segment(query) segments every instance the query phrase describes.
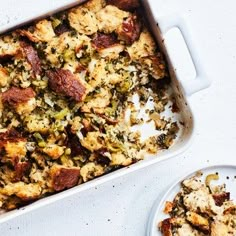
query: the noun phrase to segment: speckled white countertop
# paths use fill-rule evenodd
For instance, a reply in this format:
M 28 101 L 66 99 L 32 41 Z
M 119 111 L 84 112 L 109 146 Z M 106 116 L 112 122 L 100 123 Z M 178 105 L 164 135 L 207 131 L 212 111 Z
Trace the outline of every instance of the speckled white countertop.
M 236 153 L 236 45 L 236 17 L 235 13 L 236 5 L 235 0 L 222 1 L 202 0 L 197 1 L 193 0 L 151 0 L 158 14 L 163 15 L 178 12 L 185 15 L 192 29 L 199 47 L 199 53 L 204 61 L 212 82 L 211 87 L 192 96 L 189 100 L 197 122 L 197 127 L 195 139 L 190 149 L 180 156 L 167 161 L 146 168 L 126 176 L 104 184 L 98 187 L 42 208 L 4 223 L 0 227 L 0 235 L 13 236 L 17 235 L 26 236 L 58 236 L 62 235 L 97 236 L 145 236 L 146 226 L 150 211 L 155 199 L 163 193 L 177 178 L 194 169 L 213 164 L 236 164 Z M 4 10 L 2 2 L 0 11 L 7 16 L 23 16 L 27 14 L 32 14 L 31 9 L 48 2 L 47 0 L 35 1 L 24 0 L 20 1 L 8 0 Z M 189 76 L 181 62 L 182 52 L 176 35 L 172 32 L 167 36 L 179 64 L 179 72 Z M 1 15 L 0 23 L 4 20 Z

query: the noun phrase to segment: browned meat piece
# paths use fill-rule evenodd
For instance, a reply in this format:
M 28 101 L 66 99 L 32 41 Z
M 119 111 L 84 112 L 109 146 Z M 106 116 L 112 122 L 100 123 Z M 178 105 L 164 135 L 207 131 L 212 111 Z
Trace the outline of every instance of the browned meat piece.
M 2 101 L 4 104 L 8 104 L 11 106 L 15 107 L 19 104 L 24 103 L 28 101 L 32 98 L 34 98 L 36 94 L 32 88 L 27 88 L 23 89 L 15 87 L 13 87 L 2 93 Z
M 63 95 L 71 98 L 78 102 L 81 102 L 86 94 L 86 89 L 84 85 L 77 79 L 75 75 L 70 72 L 69 70 L 61 69 L 54 69 L 56 70 L 51 70 L 46 72 L 46 74 L 49 79 L 49 87 L 55 92 L 61 95 Z
M 163 235 L 164 236 L 172 236 L 172 229 L 171 218 L 170 218 L 163 220 L 161 223 L 160 221 L 159 228 L 160 230 Z
M 31 167 L 31 166 L 30 162 L 19 162 L 17 163 L 16 163 L 14 167 L 15 173 L 15 181 L 18 182 L 16 181 L 21 181 L 21 180 L 25 174 L 27 174 L 29 171 Z
M 140 0 L 107 0 L 107 4 L 113 5 L 117 7 L 122 10 L 129 11 L 131 11 L 139 7 L 140 6 L 139 1 Z
M 118 43 L 120 42 L 118 41 L 116 36 L 113 34 L 109 34 L 97 33 L 97 34 L 92 41 L 93 45 L 98 49 L 108 48 L 109 47 Z
M 141 31 L 141 24 L 136 15 L 133 15 L 124 20 L 124 21 L 121 26 L 117 29 L 118 38 L 123 41 L 127 44 L 130 45 L 134 42 L 139 39 Z
M 51 168 L 51 170 L 52 186 L 55 191 L 62 191 L 62 190 L 70 188 L 76 185 L 78 182 L 80 174 L 80 170 L 77 168 L 64 168 L 59 166 L 55 166 Z
M 222 206 L 225 201 L 229 201 L 230 199 L 230 193 L 228 192 L 223 192 L 225 193 L 215 194 L 212 195 L 216 205 L 218 206 Z
M 20 44 L 27 59 L 27 60 L 31 66 L 33 71 L 34 77 L 41 74 L 42 73 L 41 62 L 38 56 L 37 51 L 33 48 L 34 47 L 26 42 L 22 41 Z

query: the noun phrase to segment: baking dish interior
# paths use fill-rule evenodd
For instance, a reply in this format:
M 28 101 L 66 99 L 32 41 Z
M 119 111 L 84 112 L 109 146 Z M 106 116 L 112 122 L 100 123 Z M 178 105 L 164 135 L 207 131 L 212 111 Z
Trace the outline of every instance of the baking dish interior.
M 68 190 L 37 201 L 29 205 L 18 210 L 14 210 L 0 215 L 0 222 L 3 222 L 16 216 L 48 204 L 74 194 L 115 178 L 147 166 L 167 159 L 175 156 L 186 149 L 192 137 L 193 131 L 193 118 L 191 110 L 184 95 L 182 87 L 176 76 L 173 66 L 164 45 L 162 36 L 161 32 L 153 18 L 149 4 L 147 0 L 142 1 L 144 11 L 151 30 L 161 50 L 164 54 L 168 63 L 168 67 L 171 79 L 171 87 L 169 91 L 174 97 L 177 105 L 179 109 L 179 113 L 173 113 L 169 103 L 167 107 L 164 116 L 171 117 L 179 123 L 180 130 L 178 136 L 170 149 L 161 152 L 156 155 L 151 155 L 147 156 L 141 161 L 132 165 L 115 171 Z M 78 2 L 73 1 L 69 1 L 67 4 L 60 7 L 59 8 L 49 12 L 43 13 L 39 16 L 33 20 L 41 18 L 53 13 L 69 8 L 73 6 Z M 18 26 L 23 23 L 19 22 Z M 145 132 L 149 132 L 147 129 Z

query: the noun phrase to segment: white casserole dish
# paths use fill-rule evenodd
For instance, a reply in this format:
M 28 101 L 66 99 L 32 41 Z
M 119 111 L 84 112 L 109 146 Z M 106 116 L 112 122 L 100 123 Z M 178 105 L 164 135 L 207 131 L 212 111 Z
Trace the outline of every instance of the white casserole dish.
M 130 166 L 126 167 L 73 188 L 46 198 L 37 201 L 25 207 L 5 213 L 0 215 L 0 223 L 4 222 L 19 215 L 33 210 L 66 197 L 80 192 L 89 188 L 94 187 L 102 183 L 123 175 L 178 155 L 188 147 L 192 139 L 194 131 L 194 120 L 192 112 L 188 104 L 186 95 L 188 96 L 196 92 L 209 86 L 209 82 L 205 73 L 203 66 L 200 61 L 197 53 L 197 49 L 182 18 L 174 16 L 154 20 L 151 8 L 154 10 L 154 4 L 152 8 L 149 4 L 148 0 L 141 0 L 146 13 L 147 18 L 150 24 L 150 28 L 166 58 L 168 62 L 169 71 L 171 76 L 171 85 L 175 95 L 176 101 L 180 110 L 180 114 L 174 114 L 174 118 L 185 123 L 185 125 L 181 127 L 180 133 L 173 146 L 168 150 L 159 153 L 157 157 L 153 156 L 147 157 L 144 160 Z M 190 53 L 196 72 L 196 79 L 189 81 L 180 81 L 175 72 L 173 67 L 171 58 L 169 58 L 168 53 L 163 42 L 163 34 L 167 32 L 169 29 L 177 27 L 182 33 Z M 38 8 L 31 15 L 25 15 L 17 19 L 12 18 L 11 22 L 0 23 L 0 31 L 1 33 L 10 29 L 34 20 L 71 7 L 78 4 L 78 1 L 74 0 L 59 0 L 55 2 L 53 1 L 43 5 L 41 1 L 42 7 Z M 33 8 L 33 4 L 29 2 L 29 6 Z M 159 27 L 156 26 L 156 22 L 158 22 Z M 173 116 L 173 113 L 166 114 Z M 1 8 L 4 9 L 4 4 Z

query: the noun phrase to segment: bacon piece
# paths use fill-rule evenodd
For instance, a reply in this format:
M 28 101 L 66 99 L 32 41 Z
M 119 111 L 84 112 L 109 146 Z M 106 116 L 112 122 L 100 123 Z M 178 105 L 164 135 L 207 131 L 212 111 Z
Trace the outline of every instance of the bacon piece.
M 16 163 L 14 167 L 15 173 L 15 179 L 16 183 L 17 181 L 21 181 L 22 178 L 26 175 L 29 170 L 30 170 L 31 166 L 30 162 L 20 162 Z
M 98 49 L 101 49 L 110 47 L 120 42 L 118 41 L 116 36 L 113 34 L 109 34 L 97 33 L 95 37 L 96 38 L 93 38 L 92 42 L 94 46 Z
M 57 93 L 71 98 L 78 102 L 81 102 L 86 94 L 86 88 L 75 76 L 71 71 L 63 69 L 57 69 L 53 70 L 50 70 L 46 72 L 46 74 L 49 79 L 49 86 L 53 91 Z
M 132 15 L 123 21 L 122 25 L 118 28 L 117 32 L 118 36 L 119 39 L 123 41 L 127 44 L 130 45 L 134 42 L 139 39 L 141 31 L 141 24 L 136 15 Z
M 55 191 L 62 191 L 62 190 L 70 188 L 76 185 L 78 182 L 80 174 L 80 170 L 76 168 L 64 168 L 60 166 L 55 166 L 51 168 L 52 186 Z
M 140 0 L 107 0 L 107 4 L 116 6 L 117 7 L 122 10 L 127 11 L 131 11 L 139 7 L 140 6 L 139 1 Z
M 28 101 L 32 98 L 34 98 L 36 94 L 32 88 L 27 88 L 23 89 L 15 87 L 13 87 L 2 93 L 2 102 L 11 106 L 15 107 L 19 104 L 24 103 Z
M 215 194 L 212 195 L 215 202 L 216 206 L 222 206 L 225 201 L 229 201 L 230 199 L 230 193 L 228 192 L 223 192 L 225 193 Z
M 40 75 L 42 73 L 41 62 L 38 55 L 36 50 L 33 47 L 33 46 L 22 40 L 20 44 L 27 59 L 27 60 L 31 66 L 35 77 L 38 75 Z

